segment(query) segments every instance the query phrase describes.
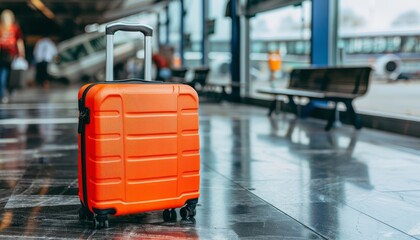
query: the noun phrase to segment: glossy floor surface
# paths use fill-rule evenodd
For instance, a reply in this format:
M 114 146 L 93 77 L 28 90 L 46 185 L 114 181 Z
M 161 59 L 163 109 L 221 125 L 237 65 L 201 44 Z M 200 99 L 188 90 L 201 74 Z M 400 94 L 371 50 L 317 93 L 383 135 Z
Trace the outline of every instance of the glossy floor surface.
M 225 104 L 201 104 L 200 121 L 202 164 L 201 195 L 195 221 L 163 222 L 161 212 L 153 212 L 121 217 L 110 217 L 110 229 L 92 230 L 89 224 L 78 221 L 79 200 L 77 194 L 77 88 L 48 90 L 32 89 L 19 92 L 11 98 L 11 103 L 0 105 L 0 239 L 9 239 L 17 237 L 67 239 L 302 239 L 420 239 L 420 140 L 366 129 L 356 132 L 350 127 L 343 127 L 327 133 L 323 131 L 324 122 L 310 119 L 296 121 L 293 116 L 280 115 L 273 121 L 265 117 L 266 109 L 241 105 Z

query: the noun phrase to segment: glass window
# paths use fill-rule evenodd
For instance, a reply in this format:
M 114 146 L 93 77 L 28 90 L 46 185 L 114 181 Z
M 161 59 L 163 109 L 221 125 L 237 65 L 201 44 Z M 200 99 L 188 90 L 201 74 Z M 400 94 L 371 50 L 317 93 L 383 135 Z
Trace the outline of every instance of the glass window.
M 309 56 L 311 52 L 311 46 L 310 41 L 305 41 L 305 53 L 304 54 Z
M 374 53 L 384 53 L 386 49 L 386 39 L 383 37 L 376 37 L 374 40 Z
M 262 41 L 256 41 L 251 44 L 251 52 L 254 53 L 262 53 L 266 52 L 264 44 Z
M 353 52 L 357 54 L 358 54 L 362 52 L 362 40 L 359 38 L 354 38 L 352 44 L 353 42 Z
M 352 54 L 354 52 L 353 49 L 353 45 L 352 45 L 353 43 L 351 39 L 345 39 L 343 40 L 344 46 L 344 50 L 346 54 Z
M 288 53 L 287 49 L 287 45 L 286 42 L 283 41 L 279 43 L 279 48 L 282 55 L 286 55 Z
M 209 76 L 209 81 L 224 82 L 230 82 L 231 80 L 230 74 L 231 50 L 231 19 L 225 16 L 226 7 L 228 2 L 227 0 L 209 0 L 208 3 L 209 10 L 208 13 L 208 18 L 214 21 L 214 32 L 208 36 L 209 46 L 208 60 L 208 64 L 211 70 Z
M 213 41 L 209 43 L 210 47 L 210 52 L 217 52 L 226 53 L 230 53 L 230 42 L 224 41 Z
M 376 114 L 388 114 L 414 117 L 418 117 L 420 122 L 420 111 L 417 105 L 420 100 L 420 86 L 419 82 L 420 78 L 420 40 L 419 23 L 409 16 L 420 16 L 420 6 L 417 1 L 409 0 L 399 0 L 397 5 L 394 0 L 339 0 L 339 27 L 338 32 L 340 37 L 345 38 L 344 45 L 346 53 L 343 57 L 343 65 L 358 65 L 371 66 L 374 70 L 372 74 L 368 94 L 362 98 L 357 98 L 354 104 L 358 110 L 366 112 L 372 111 Z
M 291 69 L 310 65 L 310 43 L 311 9 L 312 4 L 311 1 L 303 1 L 301 5 L 292 5 L 260 13 L 250 19 L 250 41 L 251 50 L 249 74 L 250 76 L 250 97 L 263 98 L 271 99 L 269 95 L 258 94 L 257 90 L 261 88 L 273 86 L 278 87 L 286 86 L 288 82 L 288 75 Z
M 373 49 L 372 42 L 373 44 L 372 38 L 364 38 L 362 41 L 363 46 L 362 47 L 362 51 L 364 54 L 369 53 L 371 53 Z
M 303 55 L 305 52 L 305 46 L 304 41 L 297 41 L 295 44 L 295 51 L 297 55 Z
M 191 50 L 194 52 L 200 52 L 201 50 L 201 42 L 195 41 L 191 43 Z
M 389 37 L 387 40 L 387 52 L 394 53 L 394 52 L 398 52 L 400 49 L 401 38 L 399 37 Z
M 272 42 L 268 42 L 267 47 L 268 51 L 267 49 L 268 52 L 277 51 L 279 50 L 279 46 L 277 42 L 271 41 Z
M 402 52 L 408 53 L 411 52 L 415 52 L 415 48 L 417 44 L 417 40 L 416 37 L 412 36 L 408 36 L 410 37 L 406 37 L 402 47 Z
M 418 53 L 420 53 L 420 37 L 417 37 L 417 43 L 415 48 L 415 52 Z

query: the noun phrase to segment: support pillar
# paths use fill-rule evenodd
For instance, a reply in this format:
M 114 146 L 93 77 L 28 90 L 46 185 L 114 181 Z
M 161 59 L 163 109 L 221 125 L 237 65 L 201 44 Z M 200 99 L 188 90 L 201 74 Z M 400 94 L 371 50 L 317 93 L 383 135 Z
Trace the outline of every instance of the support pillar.
M 184 55 L 185 37 L 185 11 L 184 0 L 180 0 L 180 7 L 181 11 L 180 16 L 181 14 L 180 25 L 180 56 L 181 66 L 183 67 L 185 62 Z
M 320 66 L 331 65 L 333 66 L 336 65 L 337 53 L 337 17 L 338 13 L 337 0 L 312 0 L 312 12 L 311 31 L 312 35 L 311 42 L 311 64 Z
M 241 18 L 241 51 L 240 56 L 242 56 L 240 59 L 241 72 L 240 76 L 241 82 L 241 86 L 245 86 L 241 88 L 241 96 L 243 97 L 247 97 L 251 95 L 252 83 L 250 77 L 250 22 L 250 18 L 245 15 L 241 15 L 240 20 Z
M 201 48 L 202 56 L 201 63 L 203 66 L 207 66 L 208 64 L 208 29 L 207 25 L 208 15 L 208 0 L 202 0 L 202 37 Z
M 230 0 L 230 12 L 232 28 L 231 29 L 231 63 L 230 70 L 231 68 L 232 91 L 231 96 L 233 101 L 240 101 L 240 19 L 237 13 L 237 0 Z
M 311 31 L 312 35 L 311 42 L 311 64 L 318 66 L 337 66 L 337 61 L 338 21 L 338 0 L 312 0 L 312 12 Z M 336 127 L 342 126 L 339 118 L 339 112 L 337 106 L 334 111 L 335 117 L 333 125 Z M 318 104 L 325 104 L 325 101 L 313 100 L 312 102 L 315 106 Z
M 165 31 L 166 31 L 165 37 L 166 43 L 168 46 L 170 43 L 170 19 L 169 14 L 170 16 L 169 11 L 169 4 L 165 7 L 166 23 L 166 27 Z
M 159 12 L 157 15 L 157 21 L 156 32 L 155 30 L 156 34 L 155 39 L 157 40 L 157 44 L 159 48 L 162 42 L 161 37 L 161 15 Z

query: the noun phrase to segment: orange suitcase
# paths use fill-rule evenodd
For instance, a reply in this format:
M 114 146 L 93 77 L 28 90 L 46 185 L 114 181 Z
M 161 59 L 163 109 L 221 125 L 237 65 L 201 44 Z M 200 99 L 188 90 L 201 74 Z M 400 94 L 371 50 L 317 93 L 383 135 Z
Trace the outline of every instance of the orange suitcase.
M 145 36 L 145 79 L 149 80 L 151 75 L 151 44 L 152 28 L 142 25 L 112 24 L 107 26 L 107 53 L 106 82 L 87 84 L 79 90 L 79 167 L 78 171 L 79 195 L 82 205 L 79 214 L 79 218 L 92 220 L 94 228 L 108 227 L 108 214 L 123 215 L 163 209 L 163 217 L 165 221 L 176 221 L 175 208 L 180 208 L 180 214 L 183 219 L 194 217 L 199 194 L 200 167 L 198 121 L 198 96 L 194 89 L 186 85 L 164 83 L 153 81 L 137 80 L 112 81 L 112 37 L 115 32 L 121 30 L 142 32 Z

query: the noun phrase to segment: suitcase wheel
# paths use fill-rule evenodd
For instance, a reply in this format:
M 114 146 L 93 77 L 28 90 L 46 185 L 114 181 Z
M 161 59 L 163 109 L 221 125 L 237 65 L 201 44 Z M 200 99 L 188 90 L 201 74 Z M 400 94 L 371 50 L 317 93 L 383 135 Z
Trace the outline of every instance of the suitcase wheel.
M 167 209 L 163 211 L 163 218 L 165 222 L 176 222 L 177 220 L 177 214 L 175 210 L 176 209 L 170 209 L 172 210 Z
M 109 221 L 107 215 L 98 215 L 94 218 L 93 219 L 92 224 L 92 228 L 94 229 L 105 228 L 109 228 Z
M 196 205 L 194 204 L 187 204 L 186 206 L 181 208 L 180 210 L 180 214 L 183 220 L 185 220 L 193 218 L 196 214 Z

